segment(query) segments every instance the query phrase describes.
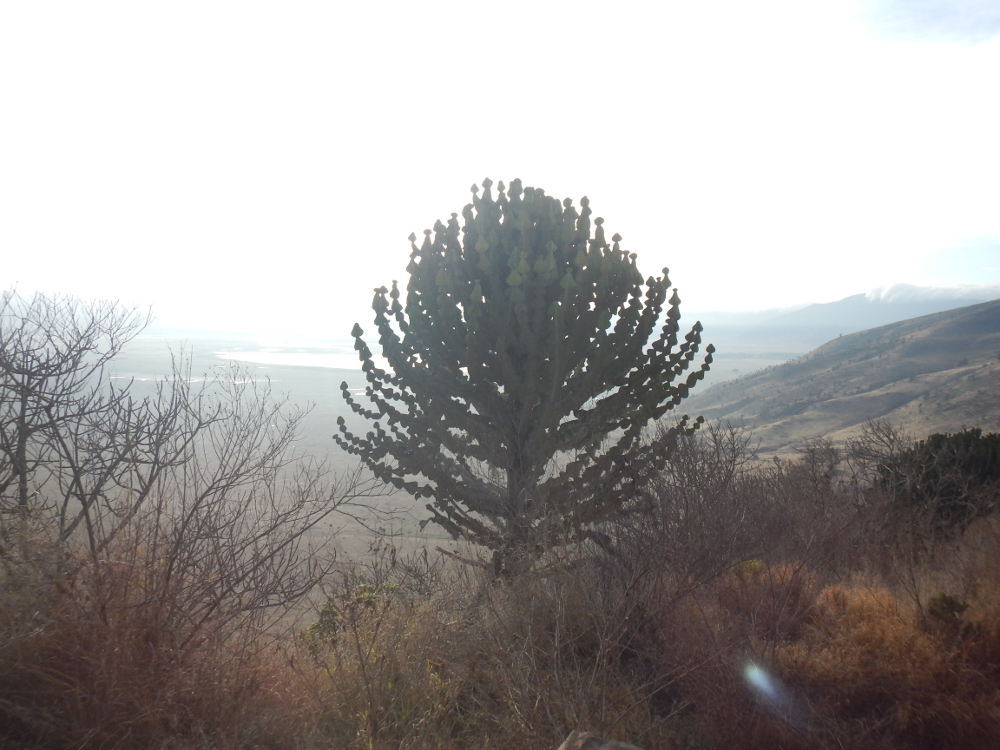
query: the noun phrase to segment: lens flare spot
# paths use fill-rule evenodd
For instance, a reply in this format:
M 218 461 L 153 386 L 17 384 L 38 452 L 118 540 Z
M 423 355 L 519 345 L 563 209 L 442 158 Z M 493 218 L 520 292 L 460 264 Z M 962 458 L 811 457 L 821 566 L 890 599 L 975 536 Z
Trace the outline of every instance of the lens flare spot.
M 752 662 L 748 662 L 744 668 L 744 677 L 751 687 L 764 696 L 772 701 L 778 699 L 778 692 L 774 682 L 768 673 L 760 667 Z

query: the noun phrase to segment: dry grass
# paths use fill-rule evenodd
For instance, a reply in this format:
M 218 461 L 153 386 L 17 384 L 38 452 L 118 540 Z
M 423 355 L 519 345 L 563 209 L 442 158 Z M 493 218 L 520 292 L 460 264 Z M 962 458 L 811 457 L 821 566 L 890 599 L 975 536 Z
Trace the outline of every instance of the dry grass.
M 157 609 L 129 597 L 131 571 L 115 568 L 98 597 L 92 583 L 77 580 L 71 588 L 38 588 L 6 600 L 4 641 L 0 642 L 0 733 L 9 747 L 146 747 L 529 748 L 552 748 L 577 726 L 649 748 L 892 748 L 987 748 L 1000 736 L 1000 625 L 994 588 L 983 588 L 958 615 L 927 615 L 908 595 L 869 578 L 823 583 L 821 575 L 800 565 L 745 561 L 702 587 L 683 591 L 663 572 L 640 579 L 588 562 L 514 584 L 493 582 L 469 569 L 444 570 L 422 591 L 400 579 L 347 576 L 326 591 L 330 603 L 295 640 L 278 646 L 258 632 L 236 628 L 222 638 L 194 639 L 178 647 L 179 630 Z
M 836 583 L 822 588 L 814 587 L 815 575 L 781 565 L 770 581 L 763 570 L 724 576 L 707 591 L 686 601 L 665 624 L 674 637 L 664 656 L 689 665 L 677 684 L 690 709 L 685 713 L 704 747 L 777 748 L 981 748 L 995 746 L 1000 737 L 1000 621 L 994 609 L 988 616 L 979 602 L 974 600 L 961 621 L 926 621 L 910 600 L 885 588 L 862 582 Z M 791 603 L 787 608 L 774 606 L 779 600 Z
M 327 712 L 327 731 L 340 746 L 361 748 L 554 747 L 573 729 L 583 725 L 607 736 L 621 736 L 651 747 L 672 747 L 677 736 L 670 704 L 661 698 L 672 682 L 672 673 L 658 673 L 646 653 L 645 615 L 628 591 L 600 585 L 576 572 L 561 570 L 515 584 L 494 581 L 468 569 L 454 570 L 431 596 L 414 598 L 404 587 L 350 581 L 330 599 L 336 615 L 326 611 L 329 628 L 314 629 L 302 642 L 312 660 L 315 696 Z
M 152 572 L 132 565 L 110 562 L 46 586 L 39 578 L 29 592 L 8 576 L 3 582 L 5 595 L 20 587 L 20 597 L 2 596 L 0 649 L 0 740 L 9 747 L 214 747 L 289 747 L 302 737 L 305 705 L 279 653 L 249 619 L 222 630 L 208 626 L 199 631 L 172 616 L 177 612 L 169 599 L 150 600 L 140 596 Z
M 818 599 L 815 622 L 799 642 L 780 648 L 778 662 L 783 673 L 811 698 L 819 726 L 849 747 L 910 748 L 979 748 L 991 746 L 1000 736 L 1000 688 L 997 679 L 998 620 L 961 628 L 922 627 L 918 611 L 886 590 L 855 585 L 835 585 L 824 590 Z
M 293 635 L 269 629 L 252 612 L 227 623 L 190 621 L 185 585 L 166 585 L 157 566 L 133 549 L 71 578 L 52 575 L 43 534 L 23 547 L 38 553 L 0 568 L 0 746 L 49 748 L 311 748 L 441 750 L 448 748 L 554 748 L 577 727 L 654 749 L 982 748 L 1000 744 L 1000 521 L 982 518 L 957 537 L 933 539 L 916 554 L 910 542 L 922 529 L 916 521 L 909 537 L 871 522 L 845 526 L 848 504 L 821 463 L 756 473 L 692 493 L 687 478 L 663 489 L 656 523 L 634 525 L 600 549 L 584 546 L 545 560 L 538 571 L 512 581 L 494 580 L 484 570 L 379 546 L 368 559 L 329 578 Z M 728 556 L 710 553 L 715 539 L 729 539 Z M 881 556 L 859 554 L 877 545 L 886 548 Z

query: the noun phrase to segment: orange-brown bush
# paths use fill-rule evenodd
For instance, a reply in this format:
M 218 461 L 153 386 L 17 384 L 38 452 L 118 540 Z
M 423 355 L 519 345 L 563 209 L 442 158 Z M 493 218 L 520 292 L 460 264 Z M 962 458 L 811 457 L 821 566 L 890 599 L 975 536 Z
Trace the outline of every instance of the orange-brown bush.
M 684 709 L 682 721 L 704 747 L 776 748 L 992 748 L 1000 738 L 1000 616 L 974 600 L 960 622 L 927 622 L 907 596 L 901 598 L 885 588 L 853 581 L 818 588 L 814 574 L 791 566 L 779 566 L 769 581 L 762 566 L 746 565 L 685 598 L 658 619 L 659 657 L 672 665 L 675 676 L 673 689 Z M 796 602 L 785 610 L 775 606 L 776 601 Z
M 1000 622 L 994 617 L 966 630 L 957 643 L 950 633 L 925 629 L 916 610 L 886 590 L 858 585 L 837 585 L 826 588 L 819 597 L 813 622 L 799 641 L 778 649 L 778 662 L 784 674 L 810 697 L 821 730 L 840 737 L 845 746 L 881 748 L 981 748 L 991 746 L 1000 738 L 1000 684 L 998 677 L 1000 645 Z

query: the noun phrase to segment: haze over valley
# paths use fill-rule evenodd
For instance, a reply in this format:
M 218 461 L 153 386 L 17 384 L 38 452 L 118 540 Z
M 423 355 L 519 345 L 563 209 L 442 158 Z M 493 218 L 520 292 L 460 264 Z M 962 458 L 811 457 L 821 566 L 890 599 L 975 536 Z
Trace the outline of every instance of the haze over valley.
M 994 403 L 1000 319 L 995 300 L 1000 299 L 1000 287 L 925 288 L 898 286 L 879 292 L 853 295 L 842 300 L 788 310 L 699 314 L 705 328 L 703 340 L 718 349 L 711 371 L 683 407 L 683 411 L 754 427 L 763 451 L 789 451 L 809 438 L 826 437 L 844 440 L 869 419 L 888 418 L 917 435 L 956 430 L 975 423 L 988 429 L 999 428 L 1000 404 Z M 287 340 L 255 341 L 249 337 L 201 336 L 153 328 L 131 343 L 113 365 L 117 375 L 147 381 L 168 374 L 170 348 L 191 350 L 195 375 L 239 364 L 256 378 L 267 379 L 276 393 L 287 394 L 294 403 L 313 406 L 304 426 L 301 447 L 312 454 L 329 457 L 343 472 L 354 463 L 333 444 L 337 416 L 344 416 L 353 430 L 365 427 L 340 398 L 340 383 L 346 381 L 354 393 L 362 393 L 367 384 L 350 337 L 295 345 Z M 993 300 L 976 319 L 977 336 L 958 335 L 976 304 Z M 967 407 L 960 408 L 946 393 L 963 393 Z M 925 407 L 904 409 L 903 404 L 926 397 Z M 908 350 L 894 348 L 899 340 L 914 341 Z M 693 323 L 694 315 L 683 315 L 681 325 Z M 911 398 L 903 396 L 905 382 L 910 382 Z M 812 411 L 827 412 L 830 416 L 821 420 Z M 829 371 L 830 382 L 823 381 L 823 370 Z M 781 414 L 780 424 L 767 418 Z M 935 358 L 947 352 L 947 363 Z

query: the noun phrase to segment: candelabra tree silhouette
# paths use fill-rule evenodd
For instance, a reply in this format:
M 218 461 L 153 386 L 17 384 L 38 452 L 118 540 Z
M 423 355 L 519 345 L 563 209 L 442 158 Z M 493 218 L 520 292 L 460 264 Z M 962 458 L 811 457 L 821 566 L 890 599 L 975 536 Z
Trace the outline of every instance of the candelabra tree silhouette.
M 675 408 L 710 367 L 712 346 L 698 365 L 702 326 L 698 323 L 679 341 L 680 301 L 666 274 L 644 280 L 636 267 L 636 255 L 622 250 L 617 233 L 607 243 L 602 218 L 593 218 L 587 197 L 578 211 L 569 198 L 562 202 L 516 180 L 494 196 L 488 179 L 461 213 L 427 231 L 420 245 L 412 234 L 405 302 L 397 283 L 376 289 L 372 306 L 382 356 L 389 369 L 378 366 L 358 324 L 351 331 L 368 383 L 363 400 L 342 384 L 342 395 L 353 411 L 372 424 L 365 436 L 354 434 L 340 417 L 337 444 L 360 457 L 378 478 L 429 502 L 430 519 L 451 533 L 492 549 L 497 570 L 508 571 L 554 545 L 587 537 L 598 523 L 622 511 L 651 476 L 662 469 L 680 432 L 692 431 L 702 422 L 685 416 L 652 438 L 643 429 Z

